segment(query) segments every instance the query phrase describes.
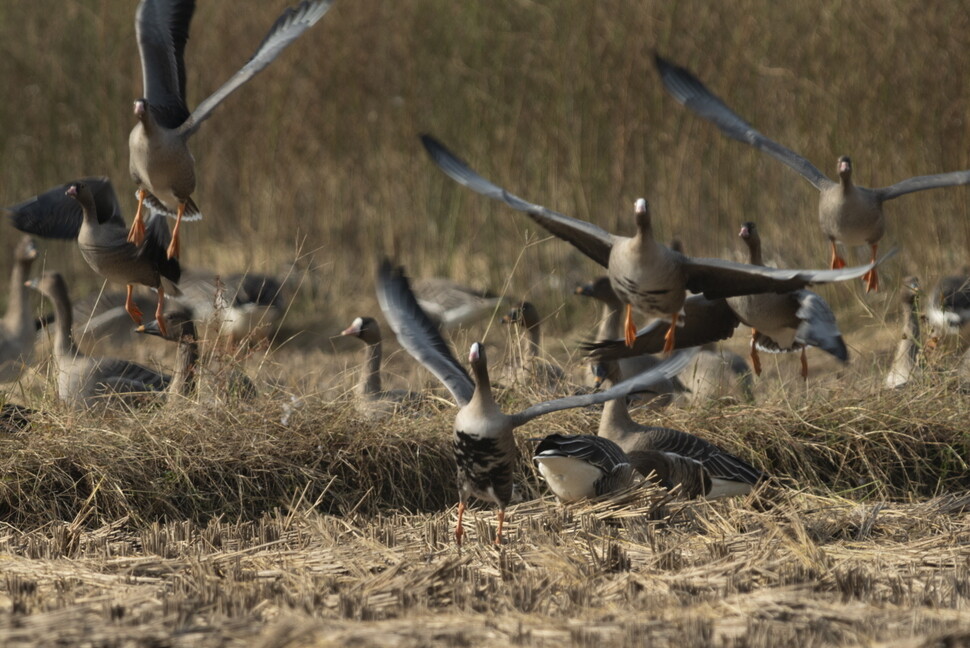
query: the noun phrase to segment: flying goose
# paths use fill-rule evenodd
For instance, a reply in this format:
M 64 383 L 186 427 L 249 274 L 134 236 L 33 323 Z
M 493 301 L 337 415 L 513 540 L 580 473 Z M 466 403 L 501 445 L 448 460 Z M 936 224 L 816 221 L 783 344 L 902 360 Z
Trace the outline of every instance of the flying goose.
M 38 291 L 52 302 L 55 309 L 53 354 L 58 376 L 57 387 L 59 399 L 71 406 L 90 406 L 107 397 L 120 397 L 152 391 L 161 391 L 170 383 L 170 377 L 138 364 L 120 359 L 89 357 L 81 354 L 74 343 L 71 333 L 72 311 L 67 287 L 60 273 L 46 273 L 40 277 L 27 282 L 28 286 Z
M 387 390 L 382 387 L 381 371 L 382 357 L 382 337 L 379 323 L 372 317 L 356 317 L 350 326 L 342 331 L 340 335 L 356 337 L 365 343 L 367 351 L 360 378 L 355 390 L 358 411 L 367 418 L 376 419 L 385 417 L 404 407 L 418 403 L 422 398 L 420 393 L 399 389 Z
M 13 253 L 14 263 L 12 268 L 6 313 L 0 321 L 0 382 L 16 380 L 24 366 L 30 362 L 37 329 L 34 317 L 29 304 L 29 290 L 25 285 L 31 266 L 37 255 L 37 249 L 32 239 L 28 236 L 24 236 L 17 245 Z
M 494 400 L 489 379 L 484 345 L 478 341 L 471 345 L 469 356 L 473 378 L 454 357 L 435 324 L 421 309 L 401 268 L 395 268 L 385 259 L 378 272 L 377 295 L 382 311 L 402 346 L 441 381 L 451 393 L 460 408 L 455 420 L 453 442 L 458 471 L 459 503 L 455 539 L 461 545 L 463 533 L 462 520 L 468 498 L 472 496 L 493 502 L 499 506 L 496 544 L 500 544 L 506 508 L 512 496 L 512 473 L 516 452 L 513 430 L 542 415 L 561 410 L 600 403 L 648 388 L 658 378 L 672 375 L 684 367 L 690 357 L 690 352 L 679 352 L 649 372 L 631 378 L 608 390 L 592 394 L 577 395 L 537 404 L 514 414 L 504 414 Z
M 884 386 L 889 389 L 900 387 L 910 381 L 921 368 L 923 346 L 920 303 L 921 292 L 919 279 L 914 276 L 903 278 L 903 285 L 900 295 L 900 301 L 903 324 L 901 338 L 899 342 L 891 365 L 884 382 Z
M 188 140 L 222 101 L 273 61 L 281 52 L 321 18 L 331 6 L 331 0 L 304 0 L 294 8 L 287 8 L 275 22 L 250 60 L 224 84 L 189 113 L 186 100 L 186 74 L 184 55 L 190 24 L 195 7 L 195 0 L 141 0 L 136 10 L 135 26 L 142 67 L 144 97 L 134 101 L 134 112 L 138 119 L 129 136 L 130 173 L 138 188 L 139 206 L 129 235 L 132 242 L 140 243 L 144 230 L 143 206 L 146 201 L 153 210 L 176 215 L 177 219 L 167 254 L 169 258 L 178 257 L 180 223 L 185 216 L 199 218 L 199 211 L 191 197 L 196 184 L 194 159 L 188 148 Z
M 759 350 L 772 353 L 801 352 L 801 377 L 807 379 L 808 369 L 805 347 L 812 346 L 820 348 L 843 362 L 848 360 L 848 352 L 836 323 L 835 316 L 826 302 L 818 295 L 806 289 L 784 293 L 749 295 L 728 298 L 727 302 L 740 320 L 752 329 L 750 355 L 755 375 L 761 375 Z M 763 265 L 760 235 L 755 223 L 749 221 L 742 225 L 739 236 L 747 246 L 749 253 L 749 262 L 754 265 Z
M 667 428 L 643 426 L 631 418 L 625 399 L 620 398 L 606 402 L 604 406 L 597 435 L 614 441 L 632 459 L 637 452 L 658 452 L 685 458 L 699 463 L 707 475 L 706 479 L 697 467 L 690 471 L 691 464 L 684 464 L 675 459 L 671 460 L 676 473 L 688 482 L 682 486 L 684 496 L 701 496 L 712 498 L 745 494 L 751 491 L 766 475 L 739 458 L 722 450 L 712 443 L 688 433 Z M 605 383 L 616 384 L 619 376 L 615 362 L 603 363 Z M 667 475 L 668 487 L 677 484 Z
M 431 277 L 414 280 L 413 290 L 419 304 L 429 317 L 443 329 L 448 330 L 474 322 L 491 314 L 506 300 L 488 291 L 477 290 L 446 278 L 438 277 Z
M 804 157 L 761 134 L 734 112 L 687 70 L 671 63 L 656 54 L 655 61 L 665 87 L 676 100 L 703 118 L 713 123 L 727 136 L 755 147 L 798 172 L 820 192 L 819 219 L 823 233 L 829 238 L 832 253 L 831 264 L 832 269 L 845 267 L 845 262 L 837 251 L 836 240 L 848 246 L 870 245 L 872 258 L 875 262 L 879 241 L 885 232 L 885 221 L 882 206 L 885 201 L 913 192 L 929 189 L 970 183 L 970 170 L 909 178 L 890 186 L 872 189 L 855 185 L 852 181 L 852 160 L 847 156 L 840 156 L 837 163 L 838 182 L 833 181 Z M 878 289 L 878 275 L 875 266 L 864 276 L 867 291 Z
M 534 385 L 544 388 L 554 389 L 564 383 L 566 376 L 561 367 L 541 357 L 541 319 L 537 309 L 531 302 L 523 301 L 504 316 L 502 322 L 509 325 L 524 328 L 526 336 L 524 343 L 519 345 L 518 355 L 506 369 L 505 382 L 522 385 Z
M 127 240 L 126 227 L 114 189 L 108 177 L 85 179 L 52 189 L 29 200 L 7 209 L 15 228 L 47 238 L 64 239 L 76 238 L 83 257 L 94 270 L 109 281 L 127 284 L 125 309 L 137 324 L 141 324 L 143 315 L 132 299 L 134 285 L 141 284 L 157 290 L 155 317 L 164 331 L 165 323 L 163 312 L 166 294 L 179 295 L 178 283 L 181 273 L 179 262 L 166 257 L 165 249 L 170 237 L 165 219 L 152 219 L 142 243 L 135 245 Z
M 702 293 L 708 299 L 766 292 L 789 292 L 810 284 L 846 280 L 860 277 L 875 267 L 875 263 L 850 269 L 830 270 L 783 270 L 747 265 L 719 259 L 693 258 L 673 251 L 654 239 L 650 214 L 646 200 L 640 198 L 635 203 L 636 234 L 632 237 L 613 235 L 597 226 L 525 201 L 480 176 L 430 135 L 422 135 L 422 142 L 434 162 L 453 180 L 487 197 L 500 201 L 517 210 L 524 212 L 554 235 L 567 241 L 602 266 L 607 267 L 612 287 L 627 306 L 624 331 L 626 344 L 633 347 L 637 333 L 632 314 L 633 308 L 650 316 L 670 318 L 663 350 L 668 352 L 677 347 L 675 338 L 678 321 L 684 305 L 687 291 Z
M 940 279 L 930 294 L 926 313 L 928 321 L 932 326 L 934 335 L 962 334 L 970 323 L 970 266 L 965 266 L 959 274 L 944 277 Z

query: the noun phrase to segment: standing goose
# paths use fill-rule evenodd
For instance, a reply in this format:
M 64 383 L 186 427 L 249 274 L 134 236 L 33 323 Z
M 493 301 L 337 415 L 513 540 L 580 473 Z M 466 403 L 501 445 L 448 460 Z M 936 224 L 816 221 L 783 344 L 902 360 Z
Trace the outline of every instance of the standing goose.
M 836 323 L 835 317 L 827 303 L 818 295 L 805 289 L 779 294 L 764 294 L 733 297 L 727 299 L 729 305 L 741 321 L 752 329 L 750 352 L 752 364 L 756 376 L 762 374 L 758 350 L 774 353 L 801 351 L 801 377 L 807 380 L 808 368 L 805 347 L 812 346 L 820 348 L 843 362 L 848 360 L 848 352 Z M 753 222 L 747 222 L 742 225 L 739 235 L 748 247 L 750 264 L 763 266 L 760 234 Z
M 137 324 L 141 324 L 143 315 L 133 300 L 133 285 L 140 284 L 155 289 L 157 293 L 155 317 L 164 332 L 165 324 L 163 312 L 166 293 L 176 296 L 180 294 L 177 286 L 181 273 L 179 262 L 166 256 L 165 250 L 170 238 L 168 227 L 164 219 L 154 219 L 150 222 L 144 239 L 137 245 L 127 241 L 126 227 L 114 189 L 109 178 L 89 178 L 50 190 L 7 210 L 16 228 L 45 238 L 67 239 L 76 238 L 82 255 L 91 267 L 109 281 L 127 284 L 126 311 Z
M 913 276 L 903 278 L 903 285 L 900 295 L 901 311 L 903 322 L 901 339 L 897 346 L 893 361 L 884 382 L 885 388 L 892 389 L 903 386 L 915 377 L 921 368 L 923 344 L 920 306 L 919 302 L 921 294 L 919 278 Z
M 838 182 L 833 181 L 804 157 L 768 138 L 756 130 L 735 113 L 688 71 L 665 60 L 657 55 L 655 61 L 665 87 L 676 100 L 715 125 L 727 136 L 746 143 L 762 151 L 798 172 L 820 192 L 819 219 L 823 233 L 829 238 L 832 253 L 831 264 L 832 269 L 845 267 L 845 262 L 838 252 L 836 240 L 848 246 L 870 245 L 871 259 L 875 261 L 879 241 L 885 232 L 885 221 L 882 206 L 885 201 L 916 191 L 970 183 L 970 169 L 933 175 L 913 177 L 886 187 L 872 189 L 854 185 L 852 181 L 852 162 L 848 156 L 840 156 L 837 163 Z M 878 275 L 874 266 L 864 277 L 867 291 L 878 290 Z
M 707 474 L 706 479 L 697 467 L 690 471 L 690 466 L 677 459 L 670 459 L 672 472 L 660 478 L 670 487 L 680 482 L 672 482 L 672 474 L 687 482 L 682 485 L 683 495 L 691 497 L 700 496 L 711 498 L 747 494 L 767 475 L 741 459 L 722 450 L 712 443 L 688 433 L 667 428 L 644 426 L 631 419 L 625 399 L 619 398 L 605 403 L 598 431 L 598 435 L 614 442 L 633 459 L 638 452 L 665 453 L 697 462 Z M 605 381 L 614 384 L 619 378 L 616 363 L 605 363 Z
M 30 268 L 37 256 L 37 251 L 32 239 L 28 236 L 24 236 L 14 250 L 14 263 L 12 268 L 6 313 L 0 321 L 0 382 L 16 380 L 24 366 L 30 362 L 37 329 L 34 317 L 29 306 L 29 289 L 24 285 L 29 275 Z
M 530 302 L 524 301 L 509 311 L 502 319 L 502 323 L 525 328 L 526 340 L 519 346 L 519 354 L 507 368 L 507 383 L 523 385 L 536 385 L 544 389 L 554 389 L 563 384 L 566 379 L 565 373 L 562 368 L 541 357 L 541 318 L 536 307 Z
M 129 136 L 130 173 L 138 188 L 139 206 L 129 235 L 132 242 L 139 244 L 144 234 L 143 206 L 146 201 L 152 209 L 168 214 L 175 214 L 177 218 L 167 256 L 178 257 L 180 223 L 185 216 L 199 218 L 199 211 L 191 197 L 196 184 L 194 159 L 188 148 L 188 140 L 221 102 L 274 60 L 285 48 L 323 17 L 330 7 L 331 0 L 304 0 L 294 8 L 287 8 L 273 25 L 250 60 L 225 83 L 190 113 L 187 107 L 184 54 L 190 23 L 195 7 L 195 0 L 141 0 L 136 11 L 135 25 L 142 67 L 144 97 L 134 101 L 134 112 L 138 119 Z
M 67 286 L 59 273 L 45 273 L 41 278 L 29 280 L 28 286 L 40 292 L 53 303 L 55 313 L 53 353 L 57 371 L 57 389 L 60 400 L 72 406 L 90 406 L 104 398 L 164 390 L 170 381 L 169 377 L 136 363 L 118 359 L 89 357 L 81 354 L 74 343 L 71 333 L 72 311 Z
M 453 442 L 458 471 L 459 501 L 455 540 L 461 545 L 463 533 L 462 520 L 468 498 L 472 496 L 493 502 L 499 507 L 496 544 L 500 544 L 506 508 L 512 497 L 512 473 L 516 452 L 513 430 L 542 415 L 561 410 L 600 403 L 648 388 L 657 379 L 675 374 L 689 361 L 691 352 L 678 353 L 648 372 L 631 378 L 603 392 L 573 396 L 540 403 L 511 415 L 502 412 L 492 395 L 484 347 L 479 341 L 471 345 L 469 356 L 473 378 L 454 357 L 434 323 L 421 309 L 402 270 L 394 267 L 385 259 L 378 272 L 377 295 L 382 311 L 402 346 L 441 381 L 452 394 L 460 408 L 455 420 Z
M 684 306 L 687 291 L 702 293 L 708 299 L 766 292 L 789 292 L 810 284 L 846 280 L 860 277 L 873 268 L 875 263 L 850 269 L 830 270 L 782 270 L 753 266 L 717 259 L 693 258 L 673 251 L 654 239 L 648 204 L 642 197 L 635 202 L 636 234 L 632 237 L 614 235 L 591 223 L 571 218 L 538 205 L 527 202 L 480 176 L 429 135 L 422 135 L 422 142 L 435 163 L 453 180 L 485 196 L 502 202 L 517 210 L 525 212 L 535 221 L 556 236 L 569 242 L 582 252 L 607 269 L 613 289 L 626 304 L 625 341 L 628 346 L 633 346 L 637 333 L 632 314 L 633 308 L 650 316 L 671 318 L 665 337 L 664 353 L 677 347 L 675 338 L 678 320 Z
M 379 323 L 372 317 L 357 317 L 350 326 L 341 332 L 342 336 L 356 337 L 366 344 L 367 352 L 366 359 L 362 369 L 361 376 L 355 390 L 358 411 L 367 418 L 378 419 L 388 416 L 404 407 L 418 403 L 421 399 L 420 393 L 400 389 L 390 390 L 383 389 L 381 375 L 382 353 L 382 337 Z

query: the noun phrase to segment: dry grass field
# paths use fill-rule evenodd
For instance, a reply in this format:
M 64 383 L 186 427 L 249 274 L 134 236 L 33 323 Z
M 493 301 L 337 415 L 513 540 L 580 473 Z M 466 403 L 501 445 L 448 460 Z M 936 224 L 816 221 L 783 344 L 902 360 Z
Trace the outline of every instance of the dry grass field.
M 691 254 L 740 258 L 739 223 L 757 220 L 771 265 L 821 268 L 829 256 L 816 219 L 816 192 L 796 174 L 702 122 L 666 96 L 651 63 L 654 49 L 691 69 L 761 131 L 803 154 L 830 174 L 840 153 L 852 155 L 859 184 L 882 187 L 909 176 L 970 168 L 970 13 L 962 3 L 830 2 L 815 6 L 744 0 L 740 2 L 455 3 L 437 0 L 361 3 L 338 0 L 329 14 L 268 69 L 226 102 L 192 141 L 200 175 L 195 198 L 207 217 L 182 229 L 184 266 L 222 272 L 265 272 L 287 277 L 287 316 L 272 345 L 216 359 L 246 370 L 262 393 L 253 403 L 221 396 L 218 371 L 198 398 L 140 411 L 67 412 L 54 402 L 46 342 L 22 381 L 4 386 L 9 399 L 41 411 L 27 432 L 0 435 L 0 645 L 175 646 L 501 645 L 814 646 L 970 646 L 970 398 L 944 370 L 890 394 L 879 389 L 899 333 L 898 278 L 918 273 L 926 284 L 970 261 L 970 190 L 955 188 L 913 194 L 888 203 L 885 244 L 902 250 L 882 271 L 885 290 L 869 297 L 855 283 L 818 288 L 837 314 L 853 358 L 843 369 L 811 350 L 812 374 L 803 386 L 794 356 L 766 357 L 755 406 L 719 403 L 634 416 L 707 437 L 777 477 L 782 484 L 750 498 L 713 502 L 669 502 L 646 488 L 609 501 L 562 507 L 551 499 L 528 460 L 532 436 L 594 431 L 599 412 L 575 411 L 550 416 L 520 431 L 519 491 L 506 544 L 493 548 L 494 511 L 473 509 L 463 550 L 453 545 L 456 493 L 449 438 L 454 412 L 441 391 L 418 415 L 371 422 L 356 415 L 350 397 L 363 347 L 334 336 L 358 315 L 378 315 L 373 283 L 378 257 L 389 252 L 415 277 L 445 276 L 536 302 L 544 315 L 545 351 L 578 378 L 584 369 L 575 347 L 597 322 L 597 310 L 571 293 L 600 269 L 520 215 L 453 184 L 427 159 L 416 136 L 431 131 L 483 173 L 524 197 L 621 233 L 630 232 L 633 200 L 650 199 L 660 237 L 680 236 Z M 0 3 L 0 206 L 84 175 L 109 175 L 130 218 L 135 207 L 126 144 L 141 83 L 133 25 L 135 0 L 38 0 Z M 190 105 L 204 98 L 244 62 L 287 0 L 255 3 L 199 2 L 187 51 Z M 64 272 L 76 297 L 102 287 L 73 244 L 41 241 L 42 268 Z M 388 385 L 433 388 L 435 381 L 391 342 L 386 345 Z M 514 339 L 494 320 L 455 334 L 459 358 L 473 339 L 486 339 L 498 365 Z M 173 350 L 157 340 L 111 352 L 169 368 Z M 0 223 L 0 277 L 7 277 L 18 232 Z M 510 409 L 537 395 L 507 390 L 501 398 Z M 944 344 L 929 363 L 946 370 L 952 349 Z M 741 330 L 727 346 L 742 353 L 748 336 Z

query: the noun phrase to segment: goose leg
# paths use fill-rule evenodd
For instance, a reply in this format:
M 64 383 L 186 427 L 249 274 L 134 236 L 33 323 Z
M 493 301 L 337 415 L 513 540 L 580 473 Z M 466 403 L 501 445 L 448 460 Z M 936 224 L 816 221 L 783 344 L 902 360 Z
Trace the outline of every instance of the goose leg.
M 808 370 L 808 366 L 806 352 L 806 348 L 803 347 L 801 351 L 801 374 L 803 381 L 807 381 Z
M 671 323 L 665 336 L 665 342 L 663 350 L 663 353 L 668 354 L 673 351 L 675 344 L 675 337 L 677 325 L 679 318 L 679 313 L 674 313 L 671 317 Z
M 178 206 L 177 216 L 175 225 L 173 229 L 171 241 L 167 251 L 167 257 L 170 259 L 179 257 L 179 235 L 180 227 L 184 214 L 186 206 L 185 202 L 180 202 Z
M 133 284 L 127 284 L 127 293 L 125 305 L 125 310 L 136 324 L 142 324 L 143 318 L 143 314 L 134 302 L 132 298 L 133 294 Z
M 632 310 L 632 306 L 627 303 L 626 308 L 624 330 L 624 334 L 626 346 L 632 348 L 636 339 L 636 327 L 633 321 Z
M 866 283 L 866 292 L 868 293 L 872 291 L 878 291 L 878 280 L 877 269 L 874 267 L 866 273 L 862 278 Z M 873 243 L 871 246 L 872 254 L 870 263 L 874 263 L 876 259 L 878 244 Z
M 762 371 L 760 360 L 760 356 L 756 344 L 758 333 L 756 329 L 752 329 L 752 332 L 750 346 L 750 356 L 752 363 L 752 365 L 755 375 L 760 376 Z
M 458 507 L 458 513 L 455 531 L 455 536 L 456 544 L 461 547 L 464 533 L 463 524 L 463 516 L 465 509 L 465 502 L 460 500 Z
M 846 267 L 845 260 L 839 255 L 836 243 L 834 238 L 830 240 L 831 248 L 832 252 L 831 263 L 830 265 L 831 269 L 840 269 Z
M 163 314 L 164 306 L 164 299 L 165 299 L 163 286 L 159 285 L 157 292 L 158 297 L 155 317 L 160 331 L 164 337 L 167 337 L 167 324 Z
M 495 539 L 494 543 L 496 546 L 501 545 L 502 535 L 504 525 L 505 515 L 505 508 L 500 508 L 497 515 L 498 525 Z
M 136 245 L 140 245 L 143 241 L 145 237 L 145 227 L 143 215 L 143 209 L 144 201 L 148 194 L 145 189 L 139 189 L 138 194 L 139 201 L 135 216 L 130 229 L 127 241 Z

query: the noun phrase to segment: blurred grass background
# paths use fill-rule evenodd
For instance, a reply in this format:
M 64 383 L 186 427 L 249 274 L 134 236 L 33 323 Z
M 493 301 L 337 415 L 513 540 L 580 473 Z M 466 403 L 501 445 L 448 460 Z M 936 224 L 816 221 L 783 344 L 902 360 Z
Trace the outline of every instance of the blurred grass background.
M 223 104 L 191 142 L 198 165 L 197 201 L 207 218 L 186 228 L 183 263 L 222 271 L 280 272 L 294 264 L 304 280 L 290 320 L 328 327 L 375 307 L 372 284 L 378 253 L 393 251 L 413 276 L 442 275 L 531 298 L 553 317 L 553 332 L 569 330 L 583 306 L 568 298 L 574 284 L 600 270 L 565 243 L 551 241 L 526 218 L 453 184 L 428 161 L 416 135 L 431 131 L 486 176 L 526 198 L 623 234 L 631 231 L 632 202 L 641 195 L 651 200 L 661 237 L 680 236 L 692 255 L 738 257 L 737 225 L 748 218 L 760 223 L 769 262 L 790 266 L 825 266 L 827 244 L 818 229 L 816 191 L 795 173 L 752 149 L 724 137 L 667 97 L 652 66 L 653 49 L 690 68 L 756 128 L 801 153 L 831 175 L 838 154 L 853 155 L 858 183 L 880 187 L 910 176 L 970 168 L 970 14 L 962 2 L 933 5 L 872 1 L 794 5 L 755 0 L 726 4 L 699 2 L 452 2 L 433 0 L 363 3 L 338 0 L 329 14 L 258 77 Z M 0 4 L 0 71 L 6 100 L 0 103 L 0 200 L 6 206 L 81 175 L 110 175 L 131 218 L 135 203 L 127 166 L 132 101 L 143 92 L 133 24 L 135 0 L 37 0 Z M 896 311 L 892 297 L 901 273 L 920 273 L 926 282 L 966 262 L 970 245 L 970 190 L 955 188 L 910 195 L 887 204 L 890 226 L 884 245 L 902 244 L 904 253 L 885 270 L 885 294 L 863 300 L 858 286 L 821 289 L 844 322 Z M 199 2 L 187 50 L 189 106 L 193 107 L 232 74 L 250 55 L 287 0 L 247 3 Z M 100 285 L 73 245 L 45 242 L 47 267 L 67 272 L 77 296 Z M 0 238 L 8 251 L 20 235 L 4 224 Z M 1 255 L 0 274 L 9 270 L 9 255 Z

